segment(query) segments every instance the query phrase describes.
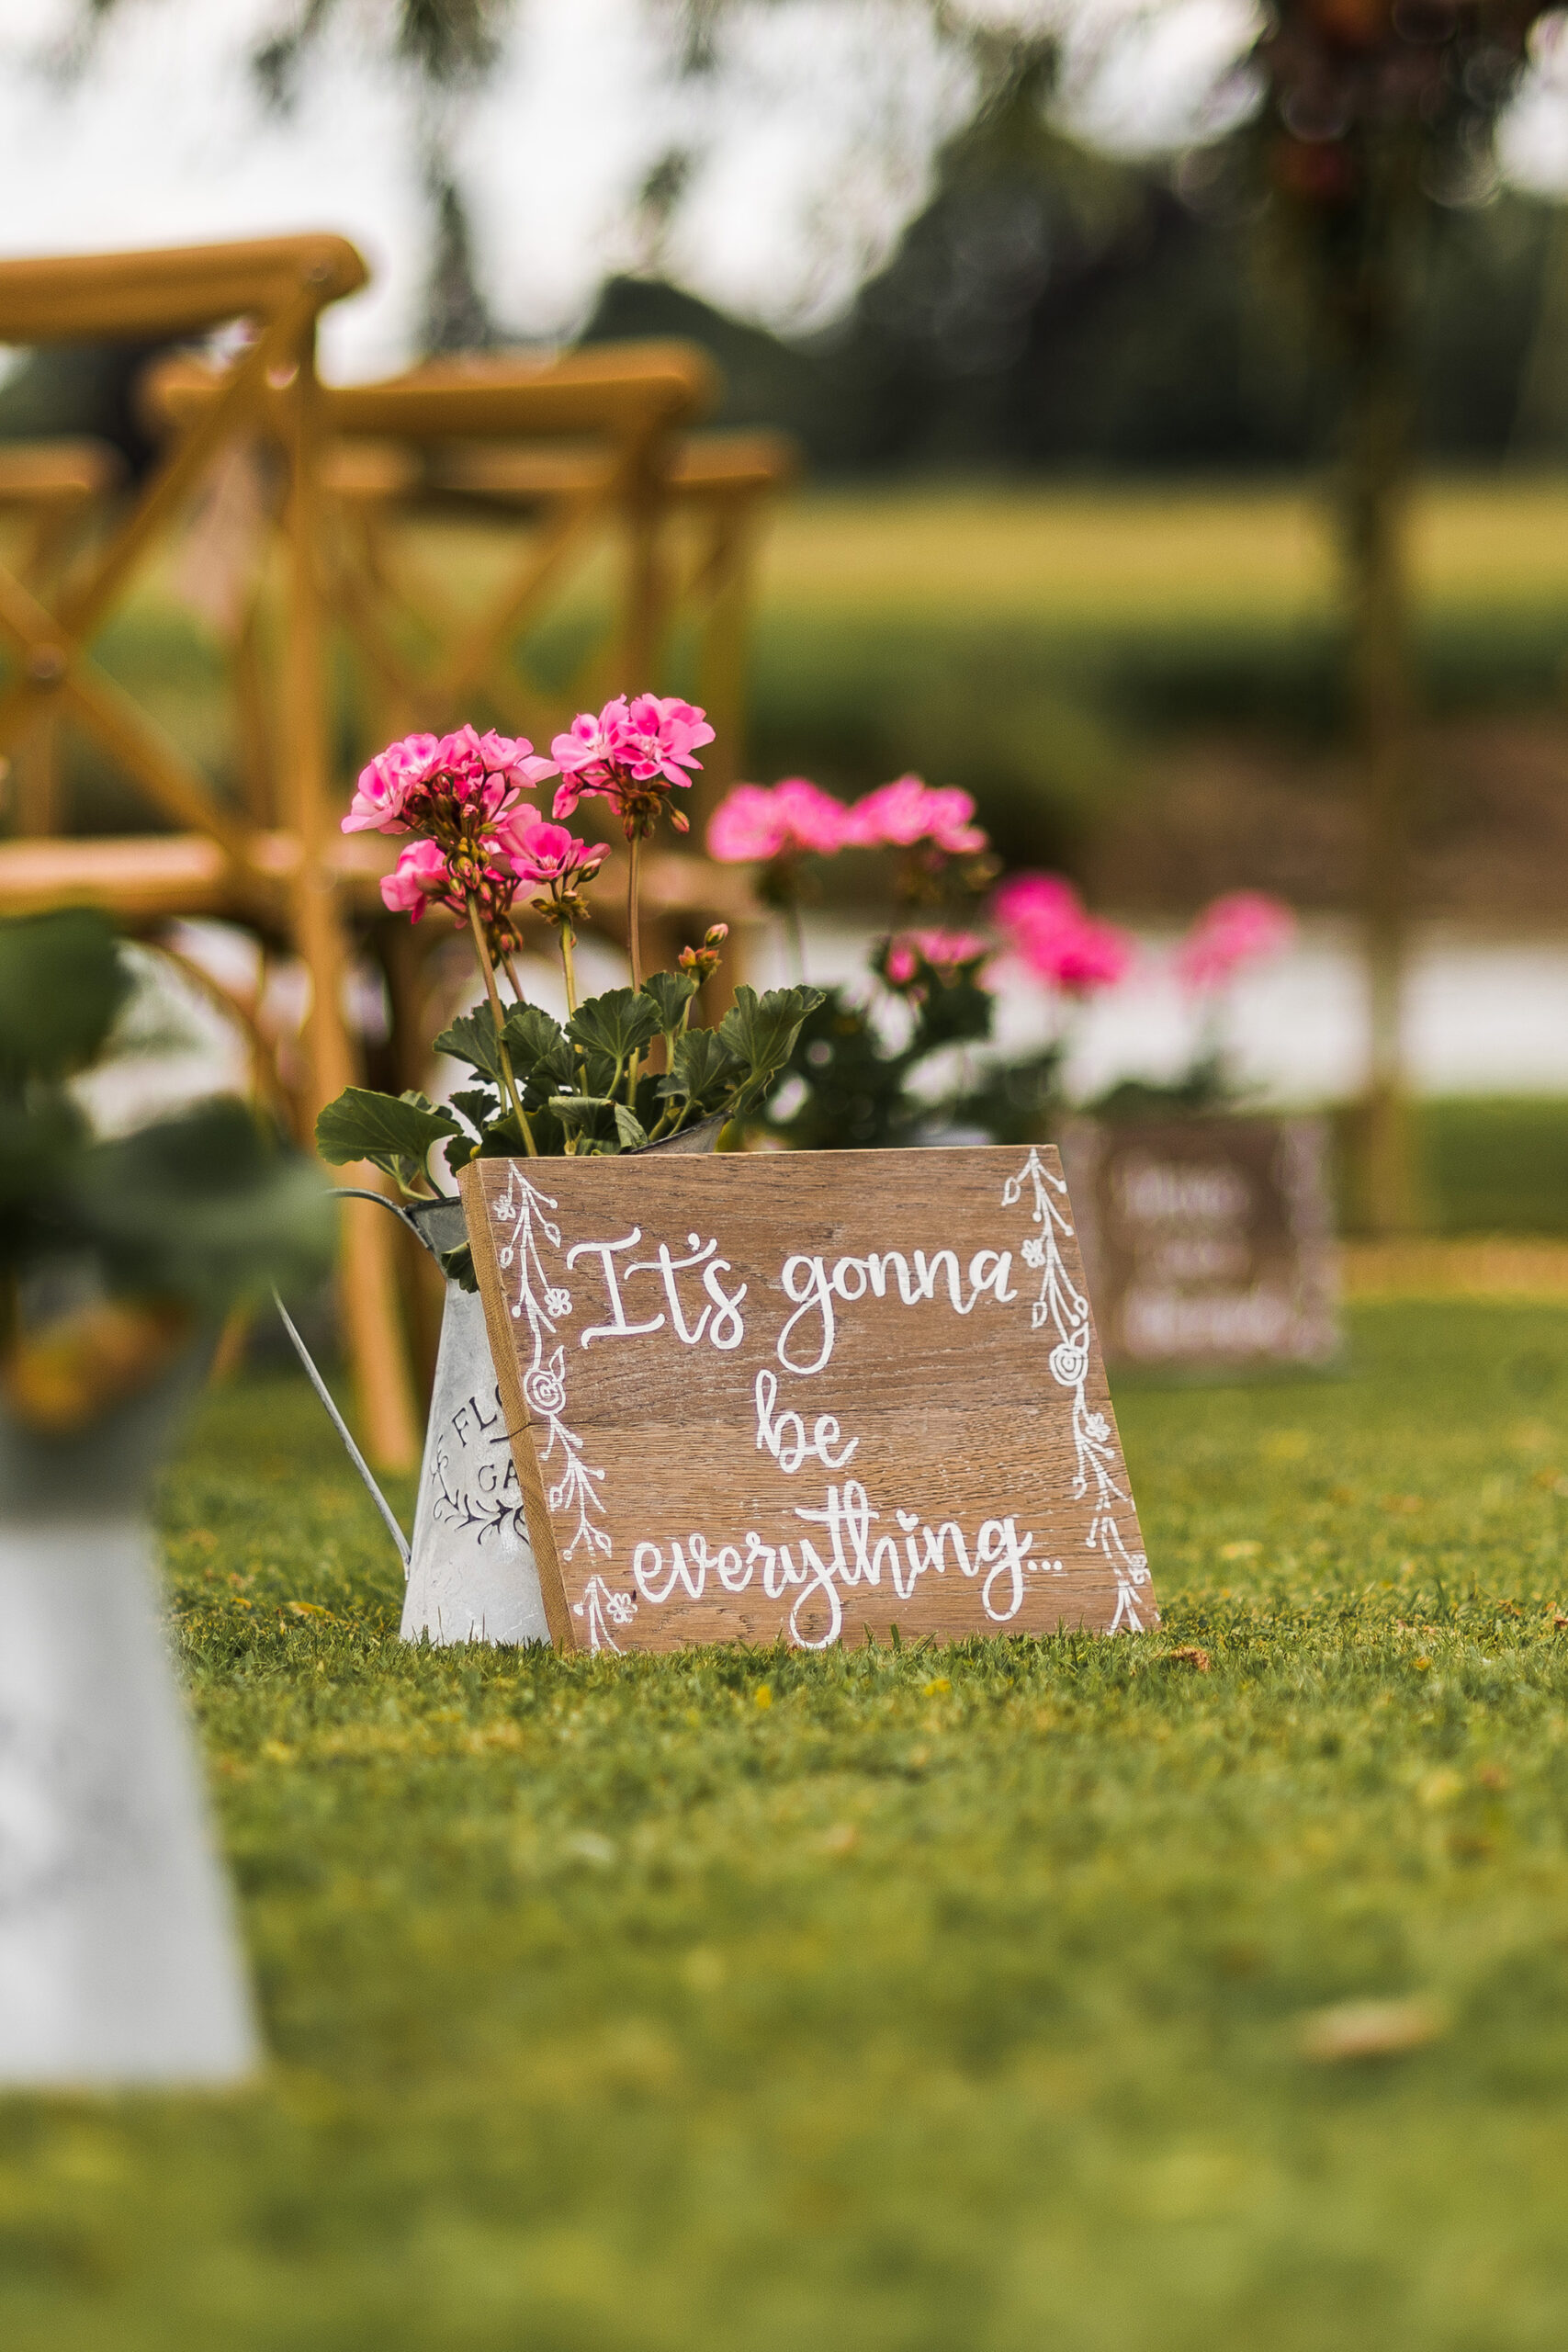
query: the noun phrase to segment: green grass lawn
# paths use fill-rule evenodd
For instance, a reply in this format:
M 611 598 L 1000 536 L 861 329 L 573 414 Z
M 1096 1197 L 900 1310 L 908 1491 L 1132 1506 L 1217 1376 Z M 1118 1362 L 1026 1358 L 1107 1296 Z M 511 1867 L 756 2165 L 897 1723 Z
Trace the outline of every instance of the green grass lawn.
M 1158 1634 L 810 1657 L 714 1653 L 637 1662 L 400 1647 L 397 1565 L 301 1387 L 258 1378 L 214 1396 L 163 1502 L 176 1618 L 276 2062 L 254 2091 L 227 2099 L 0 2103 L 0 2341 L 12 2352 L 529 2346 L 529 2352 L 794 2352 L 809 2346 L 945 2351 L 1488 2352 L 1560 2346 L 1568 2328 L 1568 1316 L 1539 1309 L 1384 1307 L 1359 1316 L 1347 1377 L 1265 1389 L 1128 1393 L 1123 1430 L 1168 1616 Z M 1303 2016 L 1361 1997 L 1428 2003 L 1425 2046 L 1339 2064 L 1303 2055 Z

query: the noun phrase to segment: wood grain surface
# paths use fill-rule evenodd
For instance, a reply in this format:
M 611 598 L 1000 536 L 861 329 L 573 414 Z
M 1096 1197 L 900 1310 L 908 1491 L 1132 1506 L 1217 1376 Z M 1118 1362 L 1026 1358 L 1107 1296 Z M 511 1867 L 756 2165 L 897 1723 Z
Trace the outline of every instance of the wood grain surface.
M 726 1638 L 822 1647 L 836 1640 L 1051 1631 L 1060 1625 L 1139 1631 L 1158 1616 L 1089 1308 L 1066 1187 L 1055 1150 L 990 1148 L 918 1151 L 475 1161 L 459 1179 L 552 1637 L 571 1649 L 661 1649 Z

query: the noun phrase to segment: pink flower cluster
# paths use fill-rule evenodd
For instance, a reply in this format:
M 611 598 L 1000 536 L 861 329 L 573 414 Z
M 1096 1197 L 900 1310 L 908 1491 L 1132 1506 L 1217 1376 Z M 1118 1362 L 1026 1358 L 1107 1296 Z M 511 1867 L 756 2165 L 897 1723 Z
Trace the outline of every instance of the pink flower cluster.
M 842 803 L 805 778 L 787 778 L 772 787 L 738 785 L 716 811 L 707 834 L 708 853 L 720 863 L 774 862 L 806 854 L 832 855 L 846 848 L 909 847 L 927 842 L 948 855 L 973 854 L 988 847 L 987 835 L 974 822 L 975 804 L 970 795 L 955 787 L 931 787 L 911 774 L 871 792 L 853 804 Z
M 690 770 L 701 767 L 694 752 L 715 740 L 703 710 L 678 698 L 644 694 L 629 700 L 625 695 L 609 701 L 598 714 L 579 713 L 570 730 L 554 738 L 551 753 L 564 779 L 555 797 L 553 814 L 558 820 L 572 814 L 581 797 L 599 795 L 614 801 L 629 841 L 649 832 L 672 786 L 690 787 Z M 688 820 L 671 806 L 671 819 L 678 831 L 689 831 Z
M 745 784 L 735 786 L 713 815 L 706 836 L 709 854 L 721 863 L 768 862 L 806 854 L 831 855 L 846 845 L 847 806 L 803 777 L 785 778 L 772 788 Z
M 848 810 L 849 846 L 912 846 L 926 842 L 945 854 L 954 855 L 975 854 L 989 848 L 988 835 L 973 822 L 976 808 L 971 795 L 956 787 L 931 787 L 915 775 L 907 775 L 864 796 Z
M 992 943 L 981 934 L 965 931 L 924 930 L 899 934 L 889 942 L 881 966 L 891 987 L 906 988 L 916 978 L 920 959 L 936 970 L 944 983 L 951 985 L 964 967 L 978 962 L 991 952 Z
M 1066 995 L 1081 999 L 1121 981 L 1133 961 L 1133 942 L 1118 927 L 1088 914 L 1074 887 L 1061 877 L 1039 872 L 1017 876 L 998 888 L 992 902 L 994 916 L 1010 946 L 1032 973 Z
M 522 797 L 558 772 L 558 763 L 535 753 L 531 742 L 465 728 L 443 738 L 418 733 L 389 747 L 364 768 L 344 830 L 414 835 L 379 887 L 386 906 L 418 922 L 431 907 L 441 906 L 463 920 L 472 900 L 502 947 L 515 935 L 510 915 L 519 886 L 541 888 L 557 902 L 594 873 L 606 854 L 604 847 L 578 842 L 564 827 L 542 821 Z
M 1293 941 L 1297 926 L 1292 910 L 1280 900 L 1262 892 L 1244 890 L 1220 895 L 1200 912 L 1176 956 L 1176 969 L 1184 985 L 1196 993 L 1224 988 L 1244 965 L 1283 951 Z
M 421 831 L 437 795 L 446 795 L 456 807 L 473 805 L 492 818 L 515 802 L 516 797 L 558 771 L 555 763 L 536 754 L 527 739 L 508 739 L 491 731 L 480 737 L 470 725 L 443 738 L 416 733 L 387 748 L 362 770 L 350 811 L 341 823 L 344 832 L 373 830 L 390 834 Z
M 363 769 L 343 831 L 414 836 L 379 888 L 386 907 L 418 922 L 432 906 L 443 906 L 461 920 L 472 899 L 491 926 L 506 922 L 518 881 L 527 878 L 512 862 L 511 851 L 536 821 L 533 810 L 522 808 L 522 796 L 558 771 L 556 763 L 535 753 L 532 742 L 464 727 L 442 738 L 416 733 L 388 747 Z

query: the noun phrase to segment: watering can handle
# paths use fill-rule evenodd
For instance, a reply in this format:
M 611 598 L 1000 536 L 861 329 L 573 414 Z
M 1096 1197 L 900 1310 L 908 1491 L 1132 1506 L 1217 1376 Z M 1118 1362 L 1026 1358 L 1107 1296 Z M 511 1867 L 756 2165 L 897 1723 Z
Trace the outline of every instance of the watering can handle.
M 283 1325 L 305 1372 L 338 1434 L 352 1463 L 371 1497 L 394 1542 L 407 1577 L 411 1561 L 411 1547 L 391 1508 L 359 1450 L 321 1375 L 275 1285 L 272 1295 Z M 417 1229 L 396 1204 L 381 1193 L 360 1188 L 333 1188 L 333 1197 L 363 1199 L 377 1202 L 417 1235 Z

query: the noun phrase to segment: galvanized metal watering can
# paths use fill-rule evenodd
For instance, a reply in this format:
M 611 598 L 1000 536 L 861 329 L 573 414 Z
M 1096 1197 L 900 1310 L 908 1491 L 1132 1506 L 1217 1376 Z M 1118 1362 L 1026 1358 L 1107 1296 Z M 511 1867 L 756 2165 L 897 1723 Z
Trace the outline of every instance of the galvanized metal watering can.
M 482 1301 L 448 1279 L 412 1539 L 407 1539 L 280 1300 L 277 1308 L 301 1362 L 400 1551 L 407 1577 L 400 1637 L 409 1642 L 514 1644 L 549 1641 L 548 1631 L 503 1408 L 491 1355 Z M 468 1239 L 463 1207 L 456 1198 L 398 1205 L 380 1193 L 340 1187 L 340 1197 L 368 1200 L 399 1217 L 438 1261 Z M 661 1153 L 705 1154 L 716 1149 L 724 1121 L 712 1118 L 647 1149 Z

